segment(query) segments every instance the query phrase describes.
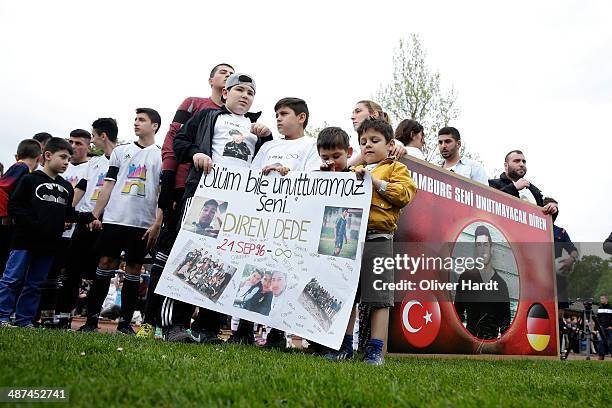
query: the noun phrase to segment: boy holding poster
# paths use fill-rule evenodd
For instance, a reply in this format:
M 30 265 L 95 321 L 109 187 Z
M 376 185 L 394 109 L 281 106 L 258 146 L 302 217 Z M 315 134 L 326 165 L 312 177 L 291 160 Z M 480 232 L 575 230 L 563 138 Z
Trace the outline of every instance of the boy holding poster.
M 359 290 L 360 302 L 369 304 L 373 309 L 371 319 L 372 334 L 365 349 L 364 362 L 371 365 L 382 365 L 384 361 L 383 350 L 388 328 L 389 309 L 394 303 L 393 292 L 389 290 L 373 290 L 373 277 L 372 266 L 374 257 L 393 258 L 393 238 L 400 212 L 415 196 L 416 186 L 409 174 L 406 166 L 389 156 L 393 148 L 393 130 L 390 125 L 381 120 L 365 120 L 357 130 L 362 154 L 367 165 L 358 165 L 353 169 L 358 177 L 363 177 L 367 171 L 371 174 L 373 188 L 368 227 L 362 258 Z M 348 155 L 348 137 L 343 145 L 333 146 L 322 137 L 326 128 L 318 140 L 319 153 L 324 161 L 321 170 L 333 170 L 345 168 L 342 162 Z M 353 345 L 352 333 L 356 312 L 353 310 L 340 350 L 327 353 L 325 357 L 331 360 L 344 360 L 353 357 Z M 393 269 L 387 269 L 380 275 L 375 278 L 388 283 L 393 282 Z M 347 154 L 337 154 L 341 147 Z
M 261 114 L 248 112 L 253 103 L 256 90 L 255 82 L 249 74 L 235 73 L 227 78 L 222 94 L 222 101 L 226 104 L 219 109 L 204 109 L 192 117 L 177 133 L 173 143 L 174 152 L 179 163 L 194 163 L 187 177 L 183 199 L 183 211 L 188 210 L 203 173 L 211 171 L 213 163 L 226 166 L 249 167 L 262 145 L 272 140 L 271 131 L 265 126 L 256 122 Z M 218 338 L 222 314 L 210 310 L 200 309 L 198 318 L 191 328 L 193 340 L 200 343 L 214 344 L 222 341 Z M 162 312 L 172 317 L 173 322 L 187 321 L 193 313 L 194 306 L 179 302 L 172 302 L 171 306 Z
M 305 137 L 305 128 L 308 122 L 309 112 L 305 100 L 290 97 L 279 100 L 274 107 L 278 131 L 284 137 L 272 141 L 264 145 L 254 159 L 251 168 L 256 169 L 262 169 L 263 174 L 267 174 L 271 171 L 277 171 L 285 175 L 289 170 L 298 171 L 307 171 L 318 170 L 321 163 L 314 138 Z
M 277 128 L 283 138 L 277 139 L 265 144 L 257 154 L 251 165 L 251 169 L 261 169 L 262 173 L 267 175 L 272 171 L 276 171 L 285 176 L 288 171 L 310 171 L 319 169 L 321 161 L 317 153 L 316 140 L 305 136 L 305 128 L 308 122 L 309 112 L 305 101 L 298 98 L 288 97 L 278 101 L 274 108 L 276 116 Z M 241 321 L 236 332 L 231 340 L 233 341 L 252 344 L 254 341 L 252 323 Z M 267 334 L 266 347 L 281 348 L 286 348 L 286 339 L 284 333 L 277 329 L 273 329 Z

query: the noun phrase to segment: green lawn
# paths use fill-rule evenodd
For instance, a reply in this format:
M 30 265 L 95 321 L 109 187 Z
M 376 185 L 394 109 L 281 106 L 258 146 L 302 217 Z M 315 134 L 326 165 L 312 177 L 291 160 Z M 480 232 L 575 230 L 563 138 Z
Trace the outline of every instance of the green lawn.
M 612 363 L 579 361 L 564 362 L 552 361 L 388 358 L 383 367 L 369 367 L 357 361 L 334 363 L 297 352 L 288 353 L 269 351 L 243 346 L 171 345 L 158 340 L 143 340 L 114 335 L 72 333 L 8 328 L 0 330 L 0 386 L 37 387 L 67 387 L 70 394 L 70 406 L 97 407 L 206 406 L 339 406 L 446 406 L 568 406 L 602 407 L 611 405 Z

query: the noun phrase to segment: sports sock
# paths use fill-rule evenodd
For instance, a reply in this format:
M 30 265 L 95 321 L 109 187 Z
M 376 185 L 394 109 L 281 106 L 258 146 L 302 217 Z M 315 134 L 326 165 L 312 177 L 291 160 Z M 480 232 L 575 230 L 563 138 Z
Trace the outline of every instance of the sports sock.
M 150 272 L 150 280 L 145 307 L 143 323 L 147 323 L 154 326 L 159 325 L 158 323 L 164 297 L 155 293 L 155 290 L 160 278 L 168 256 L 158 251 L 156 255 L 155 260 Z
M 341 350 L 349 351 L 351 354 L 353 351 L 353 335 L 351 335 L 345 334 L 341 345 Z
M 118 326 L 130 326 L 138 298 L 138 291 L 140 284 L 140 277 L 136 275 L 130 275 L 126 274 L 125 277 L 121 293 L 121 318 Z
M 96 275 L 88 295 L 87 318 L 87 324 L 96 325 L 97 327 L 98 318 L 105 298 L 108 292 L 111 278 L 115 275 L 115 270 L 106 270 L 98 268 L 96 271 Z

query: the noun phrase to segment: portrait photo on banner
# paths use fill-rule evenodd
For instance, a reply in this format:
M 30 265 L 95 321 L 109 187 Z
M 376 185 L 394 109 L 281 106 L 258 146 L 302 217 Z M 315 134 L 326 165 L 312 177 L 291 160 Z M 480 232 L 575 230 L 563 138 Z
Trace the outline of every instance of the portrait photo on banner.
M 261 266 L 255 266 L 250 264 L 246 264 L 243 270 L 233 304 L 233 306 L 266 316 L 269 316 L 276 306 L 284 302 L 284 294 L 287 287 L 287 277 L 285 272 L 280 271 Z
M 222 221 L 228 206 L 228 202 L 198 196 L 193 198 L 190 208 L 183 224 L 182 229 L 200 235 L 212 238 L 217 238 L 222 225 Z
M 326 206 L 324 211 L 319 243 L 318 250 L 318 254 L 346 258 L 354 260 L 356 256 L 358 243 L 359 233 L 362 220 L 363 209 L 355 208 Z
M 254 312 L 265 316 L 269 315 L 273 296 L 271 286 L 273 271 L 262 266 L 257 266 L 246 264 L 240 278 L 240 280 L 233 304 L 236 307 Z
M 481 265 L 472 269 L 458 268 L 451 272 L 450 281 L 458 284 L 452 294 L 456 313 L 467 331 L 473 336 L 482 340 L 494 340 L 502 336 L 510 327 L 517 312 L 519 296 L 519 274 L 515 257 L 512 247 L 500 229 L 490 223 L 482 221 L 475 221 L 465 226 L 460 233 L 454 245 L 452 255 L 453 259 L 466 258 L 480 259 Z M 481 290 L 472 290 L 473 286 L 478 284 Z

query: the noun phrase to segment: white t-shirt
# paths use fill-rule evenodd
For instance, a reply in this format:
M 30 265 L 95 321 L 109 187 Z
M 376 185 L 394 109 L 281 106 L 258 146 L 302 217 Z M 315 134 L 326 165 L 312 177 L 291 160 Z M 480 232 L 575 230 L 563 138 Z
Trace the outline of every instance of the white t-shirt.
M 241 115 L 231 114 L 218 115 L 215 127 L 212 142 L 212 157 L 213 163 L 219 163 L 227 165 L 232 165 L 240 167 L 248 167 L 253 159 L 255 148 L 257 141 L 257 136 L 250 132 L 251 126 L 251 121 L 247 118 Z
M 519 191 L 519 198 L 520 198 L 529 202 L 533 204 L 537 205 L 537 201 L 536 201 L 535 197 L 529 189 L 529 188 L 526 187 Z
M 452 171 L 460 175 L 482 184 L 488 186 L 488 178 L 485 171 L 483 166 L 478 162 L 472 159 L 462 157 L 455 165 L 449 168 L 446 168 L 447 170 Z M 444 163 L 443 159 L 439 165 L 443 167 Z
M 72 163 L 69 163 L 67 168 L 65 172 L 61 176 L 72 185 L 73 189 L 81 179 L 85 177 L 87 170 L 88 163 L 87 161 L 74 166 Z
M 91 212 L 95 207 L 95 205 L 101 190 L 104 183 L 104 179 L 107 173 L 109 165 L 109 160 L 106 156 L 102 155 L 93 158 L 89 161 L 85 177 L 87 183 L 86 190 L 82 198 L 76 207 L 77 211 L 84 212 Z
M 405 146 L 406 151 L 406 155 L 410 156 L 423 160 L 425 160 L 425 158 L 421 150 L 415 147 L 411 146 Z
M 161 148 L 154 144 L 143 148 L 135 143 L 131 143 L 115 147 L 109 161 L 109 167 L 115 167 L 119 168 L 115 184 L 108 203 L 105 208 L 103 218 L 104 223 L 144 228 L 148 228 L 155 222 L 158 197 L 160 186 L 160 179 L 162 163 L 161 156 Z M 107 179 L 114 180 L 107 175 Z
M 355 133 L 355 136 L 350 138 L 349 140 L 349 144 L 353 149 L 353 155 L 359 155 L 361 152 L 361 147 L 359 142 L 359 138 Z
M 295 140 L 281 139 L 276 139 L 265 143 L 261 147 L 251 165 L 251 169 L 260 169 L 268 165 L 274 164 L 278 163 L 294 171 L 306 171 L 319 170 L 322 162 L 318 154 L 316 143 L 316 139 L 305 136 Z
M 84 162 L 77 165 L 73 165 L 72 163 L 69 163 L 67 169 L 61 176 L 72 185 L 73 189 L 77 185 L 78 181 L 85 177 L 87 170 L 88 162 Z M 63 232 L 62 237 L 67 238 L 72 237 L 75 227 L 74 223 L 69 229 Z

